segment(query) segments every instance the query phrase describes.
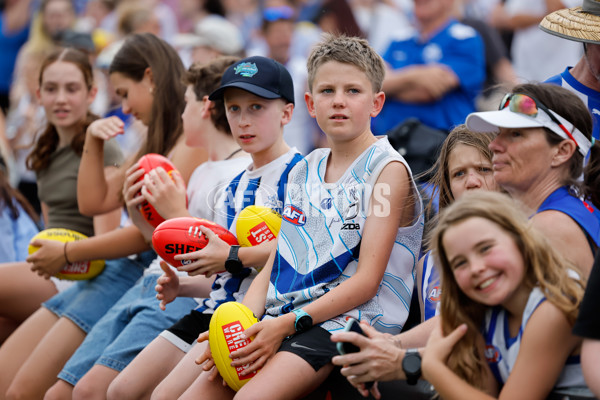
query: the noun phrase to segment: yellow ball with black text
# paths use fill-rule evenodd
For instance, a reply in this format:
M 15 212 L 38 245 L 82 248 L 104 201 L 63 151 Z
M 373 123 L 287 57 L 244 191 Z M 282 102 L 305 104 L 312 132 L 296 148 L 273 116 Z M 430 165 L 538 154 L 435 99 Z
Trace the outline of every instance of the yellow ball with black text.
M 232 390 L 237 391 L 254 376 L 259 371 L 254 371 L 242 376 L 242 372 L 247 370 L 248 365 L 236 367 L 231 366 L 232 359 L 229 356 L 231 352 L 238 350 L 248 345 L 254 338 L 241 339 L 239 335 L 252 325 L 259 321 L 249 308 L 241 303 L 232 301 L 220 305 L 215 311 L 211 319 L 209 327 L 209 345 L 215 365 L 221 376 Z
M 282 220 L 281 215 L 269 207 L 252 205 L 246 207 L 239 213 L 236 224 L 236 235 L 240 246 L 254 246 L 276 238 L 280 229 Z
M 105 260 L 95 260 L 93 261 L 88 261 L 76 262 L 65 265 L 58 274 L 54 275 L 59 279 L 74 280 L 85 280 L 93 278 L 101 273 L 105 266 Z M 72 230 L 61 228 L 51 228 L 42 231 L 35 235 L 31 240 L 41 239 L 58 241 L 63 243 L 76 241 L 86 239 L 88 236 Z M 28 248 L 28 253 L 32 254 L 40 248 L 30 244 Z

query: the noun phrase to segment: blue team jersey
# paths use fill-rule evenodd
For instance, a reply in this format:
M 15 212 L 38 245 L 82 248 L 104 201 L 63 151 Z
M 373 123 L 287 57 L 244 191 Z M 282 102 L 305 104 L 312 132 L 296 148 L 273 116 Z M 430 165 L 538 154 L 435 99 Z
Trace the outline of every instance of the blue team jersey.
M 455 126 L 464 122 L 468 114 L 475 111 L 475 98 L 480 93 L 485 77 L 485 59 L 483 43 L 478 33 L 471 27 L 453 20 L 427 41 L 423 41 L 417 36 L 404 40 L 392 42 L 383 57 L 393 70 L 415 65 L 442 64 L 448 67 L 455 73 L 459 80 L 459 87 L 450 91 L 439 100 L 428 103 L 407 103 L 388 97 L 381 113 L 373 120 L 372 129 L 375 134 L 383 134 L 408 117 L 415 117 L 428 126 L 448 131 Z
M 576 94 L 587 106 L 593 118 L 593 130 L 592 134 L 595 139 L 600 139 L 600 93 L 582 84 L 573 77 L 569 71 L 571 67 L 567 67 L 563 72 L 548 79 L 544 82 L 557 85 L 570 90 Z

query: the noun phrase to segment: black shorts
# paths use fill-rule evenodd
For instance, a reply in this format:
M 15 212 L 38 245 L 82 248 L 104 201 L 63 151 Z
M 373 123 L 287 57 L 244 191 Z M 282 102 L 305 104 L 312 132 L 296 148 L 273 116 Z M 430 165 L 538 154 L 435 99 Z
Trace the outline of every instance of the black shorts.
M 330 362 L 333 357 L 338 354 L 336 346 L 336 343 L 332 342 L 330 338 L 331 334 L 326 330 L 319 326 L 314 326 L 306 332 L 293 335 L 284 340 L 278 351 L 286 351 L 297 355 L 309 363 L 313 368 L 316 371 Z
M 183 317 L 169 328 L 168 328 L 159 335 L 166 339 L 186 353 L 195 344 L 198 337 L 202 333 L 208 331 L 212 314 L 205 314 L 193 309 L 191 312 Z

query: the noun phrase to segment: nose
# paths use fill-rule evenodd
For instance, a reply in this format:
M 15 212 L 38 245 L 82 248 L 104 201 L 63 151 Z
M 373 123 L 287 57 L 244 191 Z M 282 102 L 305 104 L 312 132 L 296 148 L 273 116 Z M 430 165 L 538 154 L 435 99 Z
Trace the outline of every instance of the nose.
M 238 125 L 241 127 L 247 126 L 249 125 L 249 121 L 248 116 L 246 112 L 242 110 L 243 111 L 240 111 L 238 119 Z
M 131 114 L 132 110 L 128 103 L 129 102 L 125 99 L 123 99 L 122 102 L 122 109 L 123 113 L 127 114 Z
M 66 93 L 64 89 L 60 89 L 59 88 L 58 93 L 56 98 L 57 102 L 65 102 L 66 97 Z
M 344 105 L 345 103 L 344 97 L 342 92 L 340 91 L 336 91 L 333 97 L 333 105 L 337 107 L 340 107 Z
M 483 261 L 480 259 L 476 259 L 478 260 L 472 260 L 470 263 L 470 267 L 471 275 L 476 276 L 477 276 L 482 273 L 485 269 L 485 265 Z
M 496 153 L 501 152 L 504 148 L 503 141 L 502 143 L 501 135 L 499 134 L 492 140 L 488 146 L 489 150 L 493 152 L 491 153 Z
M 468 174 L 466 182 L 466 188 L 469 189 L 477 189 L 481 188 L 482 184 L 480 177 L 476 172 L 473 171 Z

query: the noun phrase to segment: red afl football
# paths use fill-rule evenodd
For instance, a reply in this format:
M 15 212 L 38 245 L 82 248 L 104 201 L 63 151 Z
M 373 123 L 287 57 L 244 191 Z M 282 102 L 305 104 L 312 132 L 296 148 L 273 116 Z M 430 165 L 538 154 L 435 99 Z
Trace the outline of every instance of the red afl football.
M 177 171 L 175 167 L 169 159 L 159 154 L 154 153 L 150 153 L 141 157 L 138 161 L 139 166 L 144 170 L 145 174 L 141 176 L 138 180 L 138 182 L 144 178 L 144 176 L 152 170 L 158 167 L 162 167 L 172 179 L 172 174 Z M 154 227 L 156 227 L 165 220 L 155 209 L 153 206 L 146 201 L 144 201 L 138 208 L 140 212 L 148 223 Z
M 230 245 L 238 245 L 236 237 L 230 232 L 219 224 L 201 218 L 185 217 L 180 217 L 167 220 L 160 224 L 154 231 L 152 238 L 152 243 L 157 254 L 173 267 L 179 267 L 191 262 L 188 260 L 174 260 L 174 256 L 184 254 L 203 249 L 207 245 L 208 241 L 204 234 L 200 231 L 201 226 L 211 229 L 217 236 Z

